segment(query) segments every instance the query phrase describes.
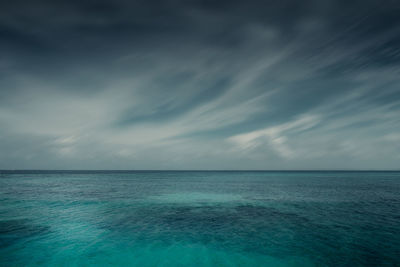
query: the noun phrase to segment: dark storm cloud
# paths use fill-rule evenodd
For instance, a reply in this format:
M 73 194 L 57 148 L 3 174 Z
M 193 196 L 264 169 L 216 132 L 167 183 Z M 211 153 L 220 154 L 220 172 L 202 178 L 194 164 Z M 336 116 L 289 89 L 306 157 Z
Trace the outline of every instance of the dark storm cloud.
M 2 1 L 0 11 L 0 112 L 1 168 L 86 168 L 226 168 L 395 168 L 399 158 L 400 118 L 400 3 L 396 1 L 335 1 L 329 0 L 297 1 Z

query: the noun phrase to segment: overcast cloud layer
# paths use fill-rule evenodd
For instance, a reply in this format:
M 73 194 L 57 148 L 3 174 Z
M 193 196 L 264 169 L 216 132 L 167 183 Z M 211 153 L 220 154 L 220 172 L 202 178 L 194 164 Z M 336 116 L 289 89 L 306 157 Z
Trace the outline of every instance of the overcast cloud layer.
M 400 153 L 400 1 L 352 1 L 320 0 L 290 1 L 286 0 L 266 1 L 124 1 L 120 0 L 100 1 L 9 1 L 0 3 L 0 169 L 399 169 Z

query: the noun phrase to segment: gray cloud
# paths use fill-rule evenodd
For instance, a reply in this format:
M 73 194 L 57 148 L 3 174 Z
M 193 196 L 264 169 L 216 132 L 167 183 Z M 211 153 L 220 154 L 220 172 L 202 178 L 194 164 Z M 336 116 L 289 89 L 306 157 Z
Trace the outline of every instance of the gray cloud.
M 2 1 L 0 12 L 0 168 L 83 169 L 346 169 L 397 169 L 399 160 L 400 104 L 400 4 L 396 1 L 302 1 L 119 1 L 21 1 Z

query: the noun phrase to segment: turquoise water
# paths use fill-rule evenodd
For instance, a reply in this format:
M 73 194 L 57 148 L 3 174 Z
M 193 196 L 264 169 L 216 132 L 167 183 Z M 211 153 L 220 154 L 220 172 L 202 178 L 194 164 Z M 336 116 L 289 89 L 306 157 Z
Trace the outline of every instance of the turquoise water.
M 59 172 L 19 172 L 1 171 L 0 176 L 0 266 L 400 266 L 400 172 Z

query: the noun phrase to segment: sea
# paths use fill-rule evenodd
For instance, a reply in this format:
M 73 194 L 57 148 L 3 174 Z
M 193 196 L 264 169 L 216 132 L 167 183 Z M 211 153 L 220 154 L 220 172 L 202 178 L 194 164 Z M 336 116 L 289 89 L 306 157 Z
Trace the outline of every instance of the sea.
M 202 266 L 370 266 L 400 266 L 400 172 L 380 171 L 146 171 L 0 171 L 0 266 Z

